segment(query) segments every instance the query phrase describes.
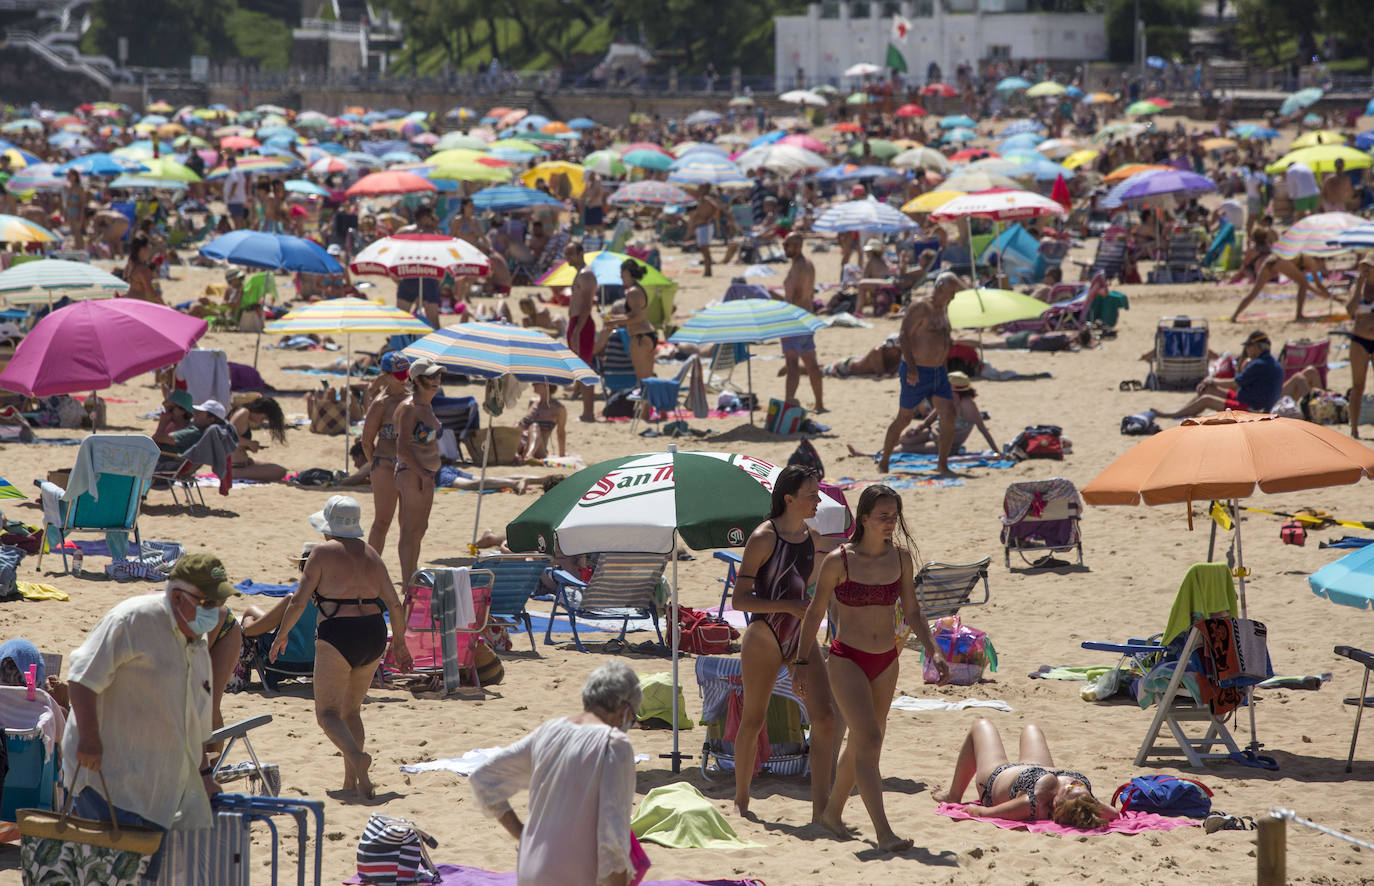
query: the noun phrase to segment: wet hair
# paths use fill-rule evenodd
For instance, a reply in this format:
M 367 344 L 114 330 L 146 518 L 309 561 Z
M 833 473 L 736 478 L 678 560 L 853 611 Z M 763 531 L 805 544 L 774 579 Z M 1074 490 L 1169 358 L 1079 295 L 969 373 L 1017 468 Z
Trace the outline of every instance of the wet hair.
M 820 480 L 820 474 L 815 468 L 796 464 L 785 466 L 779 475 L 772 491 L 772 503 L 769 518 L 774 519 L 782 515 L 786 508 L 786 497 L 797 495 L 801 487 L 809 480 Z
M 1062 826 L 1085 830 L 1095 829 L 1105 826 L 1107 822 L 1096 799 L 1090 794 L 1082 794 L 1056 804 L 1052 814 L 1053 821 Z
M 645 267 L 639 263 L 630 259 L 626 259 L 622 264 L 620 270 L 629 274 L 631 278 L 637 282 L 643 279 L 647 271 Z
M 876 484 L 865 488 L 860 496 L 854 515 L 854 527 L 850 543 L 856 547 L 862 540 L 864 535 L 864 521 L 882 500 L 889 499 L 895 502 L 897 507 L 898 529 L 905 542 L 904 548 L 909 552 L 914 561 L 919 561 L 919 551 L 904 520 L 902 502 L 899 494 L 889 486 Z
M 550 491 L 566 479 L 568 477 L 563 474 L 553 474 L 544 478 L 540 484 L 543 492 L 546 493 Z
M 262 396 L 249 403 L 246 407 L 249 413 L 255 413 L 265 416 L 267 420 L 267 428 L 272 439 L 278 443 L 286 443 L 285 431 L 286 427 L 283 411 L 278 403 L 274 398 Z

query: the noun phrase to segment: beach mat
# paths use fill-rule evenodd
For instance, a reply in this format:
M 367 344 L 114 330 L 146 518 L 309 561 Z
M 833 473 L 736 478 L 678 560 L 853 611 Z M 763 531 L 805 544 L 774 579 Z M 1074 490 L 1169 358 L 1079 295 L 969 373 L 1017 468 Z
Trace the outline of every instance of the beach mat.
M 889 473 L 935 473 L 939 457 L 934 454 L 910 453 L 892 453 L 889 463 Z M 999 453 L 988 451 L 950 455 L 949 462 L 951 469 L 959 469 L 981 467 L 1003 469 L 1014 467 L 1017 462 L 1013 459 L 1001 457 Z
M 474 867 L 458 865 L 438 864 L 437 868 L 440 875 L 439 886 L 517 886 L 517 875 L 513 872 L 506 873 L 490 871 Z M 765 886 L 762 880 L 752 879 L 731 879 L 697 880 L 671 879 L 673 880 L 643 880 L 641 886 Z M 342 882 L 346 884 L 361 884 L 366 881 L 356 876 Z
M 1169 830 L 1189 826 L 1199 826 L 1201 822 L 1193 819 L 1167 817 L 1149 813 L 1127 811 L 1103 828 L 1087 830 L 1066 827 L 1049 820 L 1019 821 L 986 817 L 975 819 L 992 824 L 1002 829 L 1013 830 L 1025 829 L 1032 833 L 1047 833 L 1074 836 L 1101 835 L 1111 833 L 1134 834 L 1152 830 Z M 935 813 L 957 820 L 975 820 L 974 816 L 967 813 L 961 804 L 941 803 L 936 808 Z
M 876 484 L 886 485 L 895 490 L 953 487 L 966 485 L 964 479 L 956 477 L 889 476 L 876 479 L 860 479 L 841 477 L 834 481 L 834 485 L 845 491 L 860 490 L 865 487 Z
M 297 587 L 297 582 L 286 584 L 277 584 L 261 582 L 257 582 L 251 579 L 244 579 L 234 586 L 242 595 L 259 595 L 275 597 L 284 597 L 294 593 Z

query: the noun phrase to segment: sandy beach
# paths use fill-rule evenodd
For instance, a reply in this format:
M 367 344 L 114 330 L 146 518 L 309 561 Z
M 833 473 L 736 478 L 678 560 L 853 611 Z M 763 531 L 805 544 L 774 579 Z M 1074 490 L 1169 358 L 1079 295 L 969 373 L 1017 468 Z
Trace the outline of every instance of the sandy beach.
M 917 847 L 899 856 L 880 854 L 857 795 L 846 811 L 860 838 L 846 842 L 819 838 L 810 829 L 807 781 L 763 776 L 754 782 L 756 822 L 729 816 L 731 783 L 705 780 L 696 766 L 704 729 L 683 732 L 683 749 L 694 757 L 677 776 L 659 756 L 672 746 L 667 731 L 634 731 L 639 794 L 682 777 L 698 786 L 757 848 L 724 851 L 649 849 L 652 877 L 757 877 L 772 886 L 812 883 L 1247 883 L 1255 878 L 1254 834 L 1234 831 L 1205 835 L 1201 828 L 1076 838 L 1036 835 L 935 815 L 931 787 L 948 782 L 962 737 L 974 716 L 988 715 L 1011 747 L 1021 724 L 1040 723 L 1060 765 L 1084 771 L 1103 800 L 1135 774 L 1185 770 L 1132 764 L 1151 715 L 1130 702 L 1086 703 L 1077 683 L 1028 679 L 1040 665 L 1112 665 L 1112 655 L 1081 650 L 1084 640 L 1120 640 L 1161 631 L 1184 571 L 1206 557 L 1209 525 L 1200 506 L 1192 533 L 1183 507 L 1089 507 L 1082 521 L 1085 568 L 1055 572 L 1004 568 L 998 536 L 1003 491 L 1013 481 L 1063 476 L 1081 487 L 1137 440 L 1119 435 L 1120 418 L 1154 404 L 1176 409 L 1184 393 L 1121 392 L 1120 381 L 1146 378 L 1137 356 L 1151 347 L 1158 319 L 1185 313 L 1211 321 L 1213 349 L 1237 351 L 1243 334 L 1260 327 L 1275 339 L 1326 336 L 1327 323 L 1292 324 L 1292 297 L 1261 300 L 1251 309 L 1270 318 L 1231 325 L 1223 321 L 1245 289 L 1211 284 L 1119 287 L 1131 300 L 1114 337 L 1087 351 L 1051 354 L 989 350 L 985 359 L 999 370 L 1052 374 L 1047 380 L 974 383 L 999 444 L 1033 423 L 1059 423 L 1074 447 L 1064 462 L 1029 461 L 1007 470 L 972 468 L 958 487 L 909 489 L 901 494 L 921 559 L 961 562 L 992 556 L 990 603 L 962 614 L 995 641 L 1001 666 L 976 687 L 926 686 L 914 650 L 903 654 L 899 693 L 925 698 L 1005 700 L 1014 711 L 892 712 L 883 762 L 888 816 Z M 315 724 L 308 683 L 267 698 L 257 689 L 224 698 L 226 722 L 268 712 L 275 719 L 252 735 L 260 756 L 280 766 L 284 793 L 326 802 L 325 882 L 351 877 L 358 836 L 373 811 L 410 818 L 438 839 L 435 861 L 512 871 L 516 845 L 474 806 L 464 779 L 442 771 L 405 776 L 396 767 L 510 743 L 550 716 L 578 711 L 581 682 L 607 656 L 577 653 L 568 634 L 531 655 L 528 638 L 512 634 L 515 651 L 502 654 L 506 678 L 484 692 L 439 699 L 374 688 L 363 711 L 378 797 L 368 804 L 341 800 L 342 761 Z M 1343 771 L 1355 711 L 1340 700 L 1359 691 L 1360 668 L 1330 651 L 1335 644 L 1369 647 L 1374 618 L 1312 596 L 1305 576 L 1344 552 L 1320 550 L 1317 542 L 1347 533 L 1339 527 L 1311 532 L 1305 548 L 1280 543 L 1278 517 L 1250 513 L 1243 523 L 1251 616 L 1267 624 L 1274 671 L 1283 675 L 1332 673 L 1320 691 L 1259 691 L 1258 738 L 1281 765 L 1277 772 L 1226 764 L 1191 773 L 1215 792 L 1214 809 L 1256 817 L 1276 805 L 1368 839 L 1374 747 L 1367 736 L 1350 775 Z M 291 581 L 287 558 L 316 537 L 305 520 L 331 492 L 278 485 L 235 488 L 226 498 L 206 488 L 209 512 L 174 506 L 167 491 L 151 492 L 141 522 L 143 536 L 218 554 L 234 580 Z M 51 582 L 71 594 L 71 602 L 11 602 L 0 605 L 0 637 L 27 636 L 44 651 L 67 654 L 116 601 L 161 587 L 97 578 L 105 559 L 87 557 L 85 578 L 60 575 L 61 558 L 25 559 L 19 578 Z M 872 452 L 896 408 L 897 380 L 825 379 L 828 432 L 813 438 L 830 478 L 879 479 L 875 464 L 846 454 L 846 443 Z M 1374 863 L 1365 851 L 1303 828 L 1289 828 L 1288 871 L 1293 884 L 1374 883 Z M 712 436 L 683 444 L 784 462 L 797 443 L 753 428 L 743 418 L 690 421 Z M 464 555 L 478 496 L 451 492 L 437 495 L 421 562 Z M 665 447 L 666 440 L 632 437 L 628 423 L 571 423 L 568 445 L 587 462 Z M 332 362 L 338 353 L 272 351 L 265 335 L 258 365 L 290 414 L 305 414 L 304 396 L 320 379 L 281 370 L 285 364 Z M 73 463 L 75 447 L 7 444 L 0 453 L 1 475 L 36 500 L 32 479 Z M 159 398 L 149 375 L 107 390 L 111 431 L 148 434 Z M 1370 490 L 1362 485 L 1250 500 L 1256 506 L 1285 512 L 1310 504 L 1349 521 L 1365 519 Z M 294 469 L 340 467 L 340 438 L 296 430 L 261 456 Z M 690 256 L 672 248 L 664 253 L 664 272 L 682 283 L 676 306 L 684 314 L 720 296 L 736 266 L 704 279 Z M 715 608 L 725 569 L 707 551 L 680 565 L 680 596 L 686 605 Z M 863 352 L 897 328 L 884 318 L 865 329 L 824 329 L 816 338 L 821 363 Z M 501 529 L 538 494 L 495 493 L 483 499 L 481 526 Z M 168 303 L 190 299 L 222 276 L 216 271 L 176 267 L 165 286 Z M 783 392 L 777 346 L 765 346 L 752 378 L 762 402 Z M 251 364 L 255 336 L 212 332 L 200 343 Z M 4 517 L 39 524 L 37 502 L 5 501 Z M 682 668 L 687 711 L 696 719 L 701 703 L 688 656 Z M 0 848 L 0 883 L 19 883 L 17 848 Z M 813 254 L 822 283 L 838 279 L 838 251 Z M 256 829 L 253 863 L 267 882 L 266 830 Z M 666 671 L 667 659 L 628 655 L 641 674 Z M 1242 745 L 1252 738 L 1243 712 L 1233 730 Z M 1350 370 L 1334 369 L 1330 388 L 1344 390 Z M 294 867 L 294 841 L 282 841 L 283 866 Z M 354 349 L 376 348 L 381 337 L 354 337 Z M 394 525 L 385 559 L 396 579 Z M 360 492 L 364 523 L 371 522 L 371 496 Z M 76 432 L 48 430 L 39 437 L 72 437 Z M 779 286 L 782 272 L 753 282 Z M 237 611 L 256 600 L 234 598 Z

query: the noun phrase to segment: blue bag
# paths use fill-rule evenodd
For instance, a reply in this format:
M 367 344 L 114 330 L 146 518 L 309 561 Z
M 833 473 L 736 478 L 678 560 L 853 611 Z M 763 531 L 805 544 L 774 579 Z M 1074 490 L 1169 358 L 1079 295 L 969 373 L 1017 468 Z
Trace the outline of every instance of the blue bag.
M 1212 791 L 1196 780 L 1168 775 L 1148 775 L 1135 778 L 1118 788 L 1112 798 L 1113 805 L 1120 799 L 1120 811 L 1137 811 L 1173 817 L 1205 818 L 1211 810 Z

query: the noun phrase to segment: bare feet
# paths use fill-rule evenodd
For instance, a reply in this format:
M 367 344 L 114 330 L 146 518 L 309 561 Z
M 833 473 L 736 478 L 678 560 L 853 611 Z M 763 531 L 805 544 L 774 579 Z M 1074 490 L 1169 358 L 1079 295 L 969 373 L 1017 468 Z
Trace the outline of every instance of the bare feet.
M 886 474 L 889 472 L 890 456 L 886 454 L 884 454 L 879 463 L 879 470 L 880 474 Z
M 839 817 L 833 818 L 823 814 L 817 818 L 813 819 L 813 823 L 818 824 L 837 838 L 843 840 L 852 839 L 854 831 L 848 826 Z
M 854 457 L 871 458 L 872 454 L 864 453 L 858 450 L 851 444 L 846 444 L 850 455 Z
M 1360 439 L 1360 435 L 1358 426 L 1351 426 L 1350 432 L 1352 439 Z
M 887 837 L 878 839 L 878 847 L 880 851 L 889 852 L 901 852 L 912 848 L 914 844 L 913 840 L 906 838 L 902 838 L 890 833 Z
M 578 420 L 581 422 L 591 423 L 595 423 L 596 419 L 594 414 L 586 414 L 579 416 Z
M 526 491 L 528 482 L 526 479 L 522 479 L 517 482 L 513 488 L 514 493 L 517 495 L 523 495 Z
M 354 788 L 362 799 L 375 799 L 375 789 L 368 775 L 372 759 L 370 755 L 365 753 L 360 753 L 358 758 L 354 760 L 352 768 L 356 778 Z
M 937 785 L 931 789 L 931 797 L 938 803 L 956 803 L 960 801 L 953 797 L 949 791 L 941 786 Z
M 742 818 L 750 818 L 749 805 L 749 799 L 747 798 L 742 802 L 738 799 L 735 800 L 733 804 L 736 814 Z

